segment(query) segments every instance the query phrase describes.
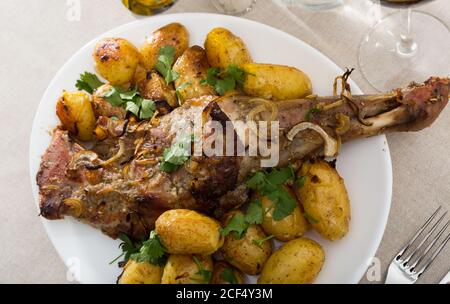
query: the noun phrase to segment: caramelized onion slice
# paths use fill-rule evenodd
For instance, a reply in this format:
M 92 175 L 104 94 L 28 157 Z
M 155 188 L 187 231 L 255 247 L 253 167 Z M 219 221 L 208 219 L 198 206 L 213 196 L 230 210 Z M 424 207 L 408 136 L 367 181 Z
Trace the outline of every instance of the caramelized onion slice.
M 339 146 L 338 141 L 333 138 L 324 131 L 319 125 L 308 122 L 302 122 L 291 129 L 287 135 L 288 140 L 292 141 L 299 132 L 310 129 L 316 131 L 323 139 L 325 144 L 324 147 L 324 157 L 334 157 L 338 154 Z

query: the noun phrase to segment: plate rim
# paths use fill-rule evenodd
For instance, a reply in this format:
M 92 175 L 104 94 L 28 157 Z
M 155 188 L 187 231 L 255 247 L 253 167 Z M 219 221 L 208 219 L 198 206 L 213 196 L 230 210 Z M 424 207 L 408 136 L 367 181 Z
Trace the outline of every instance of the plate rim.
M 315 48 L 301 39 L 272 26 L 253 20 L 234 16 L 211 13 L 204 13 L 188 12 L 184 13 L 166 14 L 135 20 L 118 26 L 98 35 L 86 43 L 66 60 L 49 83 L 42 96 L 34 116 L 29 141 L 28 166 L 34 202 L 37 209 L 39 212 L 39 193 L 36 182 L 36 178 L 33 174 L 33 167 L 32 160 L 33 156 L 32 149 L 33 144 L 37 130 L 37 118 L 42 110 L 42 105 L 45 98 L 49 93 L 51 88 L 71 61 L 83 53 L 92 44 L 102 38 L 119 31 L 126 31 L 126 29 L 140 23 L 145 23 L 150 19 L 156 22 L 169 18 L 186 17 L 192 17 L 219 18 L 252 24 L 266 29 L 271 31 L 277 35 L 301 44 L 310 51 L 314 52 L 329 64 L 337 67 L 342 70 L 340 66 L 319 50 Z M 393 178 L 392 159 L 387 138 L 384 134 L 377 136 L 385 141 L 386 158 L 385 161 L 387 176 L 385 181 L 386 185 L 386 195 L 385 199 L 387 203 L 382 213 L 382 221 L 377 229 L 367 253 L 370 259 L 375 257 L 385 233 L 392 204 L 393 182 Z M 56 245 L 53 234 L 45 219 L 40 216 L 40 220 L 43 225 L 47 235 L 61 260 L 68 267 L 67 263 Z M 358 271 L 354 272 L 353 277 L 348 280 L 352 284 L 356 284 L 360 282 L 370 265 L 371 260 L 368 260 L 366 265 L 362 265 L 358 267 Z M 358 91 L 362 92 L 358 85 L 350 78 L 350 85 Z

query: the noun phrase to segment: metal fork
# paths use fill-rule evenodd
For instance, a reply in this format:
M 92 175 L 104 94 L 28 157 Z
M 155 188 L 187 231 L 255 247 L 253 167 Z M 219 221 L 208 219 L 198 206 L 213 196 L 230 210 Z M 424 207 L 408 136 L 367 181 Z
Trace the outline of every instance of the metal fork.
M 413 237 L 400 251 L 394 258 L 389 267 L 385 284 L 414 284 L 419 278 L 428 268 L 444 248 L 450 239 L 450 233 L 447 235 L 434 251 L 430 252 L 431 250 L 444 233 L 450 224 L 450 219 L 445 224 L 433 238 L 433 234 L 447 214 L 447 211 L 435 222 L 430 230 L 426 233 L 424 237 L 420 237 L 433 221 L 442 208 L 441 205 L 417 232 Z M 418 240 L 418 245 L 415 246 L 416 240 Z M 426 244 L 425 249 L 421 248 Z

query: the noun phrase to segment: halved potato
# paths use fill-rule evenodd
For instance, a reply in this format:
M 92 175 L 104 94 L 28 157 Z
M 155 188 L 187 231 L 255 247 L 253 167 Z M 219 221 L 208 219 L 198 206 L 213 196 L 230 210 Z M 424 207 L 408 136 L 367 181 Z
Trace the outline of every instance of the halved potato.
M 240 66 L 252 62 L 251 56 L 245 44 L 241 39 L 225 28 L 216 28 L 208 33 L 205 44 L 206 55 L 211 66 L 226 69 L 230 65 L 235 65 Z
M 161 282 L 163 271 L 163 267 L 151 264 L 147 262 L 141 263 L 137 262 L 133 260 L 129 260 L 125 266 L 123 272 L 118 281 L 119 284 L 161 284 Z
M 284 100 L 304 98 L 305 97 L 312 94 L 312 84 L 310 78 L 303 72 L 295 68 L 286 66 L 269 64 L 248 63 L 242 66 L 242 68 L 247 74 L 243 89 L 247 95 L 266 99 L 277 100 Z
M 146 38 L 144 44 L 140 47 L 141 59 L 143 66 L 148 70 L 153 69 L 158 60 L 159 54 L 162 47 L 167 46 L 171 46 L 175 48 L 175 60 L 179 58 L 189 46 L 189 32 L 182 24 L 178 23 L 171 23 L 153 32 L 151 36 Z
M 96 45 L 93 55 L 95 62 L 96 69 L 111 85 L 126 85 L 132 81 L 140 60 L 140 55 L 136 47 L 132 43 L 125 39 L 119 38 L 105 38 Z
M 91 104 L 89 94 L 82 92 L 64 92 L 57 103 L 56 110 L 57 115 L 62 123 L 63 127 L 82 141 L 88 141 L 92 140 L 96 121 L 93 109 Z

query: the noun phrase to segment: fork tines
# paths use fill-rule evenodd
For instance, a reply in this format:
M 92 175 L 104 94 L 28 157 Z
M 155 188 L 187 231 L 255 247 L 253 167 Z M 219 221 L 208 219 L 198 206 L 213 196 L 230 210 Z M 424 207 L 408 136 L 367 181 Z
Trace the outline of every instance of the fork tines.
M 404 246 L 400 252 L 396 256 L 395 260 L 402 269 L 415 279 L 418 279 L 425 270 L 429 267 L 446 245 L 450 238 L 450 232 L 443 240 L 441 237 L 445 232 L 450 224 L 450 220 L 448 220 L 436 234 L 435 232 L 446 217 L 447 211 L 442 214 L 436 222 L 432 225 L 431 229 L 427 229 L 434 221 L 437 215 L 441 212 L 442 206 L 440 206 L 430 217 L 420 229 L 416 233 L 406 246 Z M 438 245 L 435 244 L 441 239 L 442 239 Z

